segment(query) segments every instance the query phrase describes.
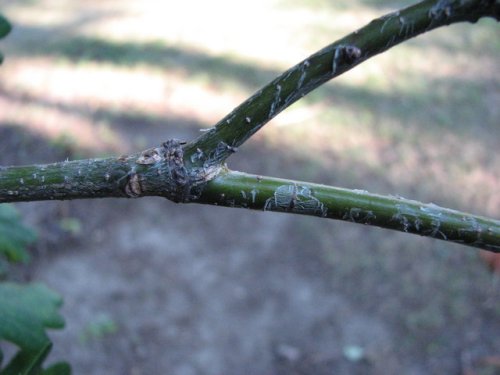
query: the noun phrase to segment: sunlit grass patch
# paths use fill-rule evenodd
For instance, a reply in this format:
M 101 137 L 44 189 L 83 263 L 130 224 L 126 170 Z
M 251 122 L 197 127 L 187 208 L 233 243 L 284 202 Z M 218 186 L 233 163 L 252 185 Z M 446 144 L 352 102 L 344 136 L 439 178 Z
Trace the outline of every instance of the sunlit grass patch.
M 73 147 L 88 151 L 101 152 L 105 150 L 119 150 L 124 143 L 125 143 L 118 134 L 106 132 L 105 127 L 92 124 L 86 117 L 78 114 L 61 112 L 54 108 L 35 102 L 20 102 L 14 98 L 0 97 L 0 122 L 11 124 L 15 124 L 26 131 L 39 136 L 52 142 L 54 147 L 59 147 L 61 140 Z
M 107 39 L 91 37 L 70 37 L 35 45 L 28 49 L 11 47 L 12 54 L 26 58 L 43 56 L 51 58 L 60 63 L 72 63 L 77 65 L 92 64 L 114 67 L 138 67 L 156 74 L 163 72 L 167 72 L 178 75 L 189 81 L 208 83 L 218 87 L 239 86 L 253 91 L 279 74 L 279 70 L 273 70 L 259 65 L 254 62 L 241 60 L 236 57 L 212 55 L 192 48 L 175 46 L 162 41 L 140 42 L 120 42 Z

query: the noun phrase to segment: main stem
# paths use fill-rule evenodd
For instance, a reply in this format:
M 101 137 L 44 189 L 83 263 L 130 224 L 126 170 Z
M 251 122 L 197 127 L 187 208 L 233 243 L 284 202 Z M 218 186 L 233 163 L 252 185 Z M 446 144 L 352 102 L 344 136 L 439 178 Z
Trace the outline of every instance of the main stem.
M 161 196 L 176 202 L 187 202 L 196 200 L 205 184 L 219 173 L 221 167 L 217 164 L 205 167 L 187 169 L 184 165 L 183 158 L 183 143 L 173 139 L 162 143 L 159 147 L 151 148 L 140 153 L 117 158 L 95 159 L 68 161 L 43 165 L 0 167 L 0 203 L 8 202 L 34 201 L 39 200 L 96 198 L 105 197 L 120 197 L 135 198 L 143 196 Z

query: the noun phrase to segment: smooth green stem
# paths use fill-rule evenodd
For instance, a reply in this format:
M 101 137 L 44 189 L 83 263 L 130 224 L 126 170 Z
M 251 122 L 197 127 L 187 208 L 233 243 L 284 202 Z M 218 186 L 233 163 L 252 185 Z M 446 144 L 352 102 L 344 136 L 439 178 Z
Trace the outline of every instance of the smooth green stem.
M 213 180 L 208 183 L 197 203 L 201 203 L 268 211 L 274 211 L 315 216 L 380 227 L 444 240 L 500 253 L 500 221 L 440 207 L 432 203 L 427 204 L 398 197 L 376 195 L 360 190 L 352 190 L 310 183 L 254 175 L 226 170 Z
M 42 165 L 0 167 L 0 202 L 32 201 L 39 200 L 90 198 L 107 197 L 125 197 L 124 189 L 131 166 L 128 162 L 113 158 L 107 159 L 94 159 L 71 161 Z
M 465 21 L 475 22 L 482 17 L 492 17 L 500 20 L 500 8 L 499 1 L 491 0 L 428 0 L 386 15 L 372 21 L 368 24 L 317 52 L 285 72 L 264 87 L 236 108 L 207 132 L 187 145 L 185 149 L 186 163 L 200 166 L 207 163 L 220 163 L 280 112 L 310 92 L 331 79 L 353 68 L 364 61 L 418 35 L 442 26 Z

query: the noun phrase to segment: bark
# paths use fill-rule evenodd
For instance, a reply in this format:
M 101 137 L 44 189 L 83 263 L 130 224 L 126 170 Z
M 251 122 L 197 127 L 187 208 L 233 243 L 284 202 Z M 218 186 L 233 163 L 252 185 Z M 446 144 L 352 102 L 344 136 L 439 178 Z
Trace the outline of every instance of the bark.
M 369 225 L 430 237 L 484 249 L 495 252 L 500 252 L 500 221 L 440 207 L 432 203 L 427 204 L 399 197 L 378 195 L 359 190 L 354 190 L 296 181 L 266 177 L 231 171 L 225 169 L 218 177 L 208 183 L 197 203 L 211 204 L 230 207 L 237 207 L 258 210 L 290 213 L 342 220 L 360 224 Z

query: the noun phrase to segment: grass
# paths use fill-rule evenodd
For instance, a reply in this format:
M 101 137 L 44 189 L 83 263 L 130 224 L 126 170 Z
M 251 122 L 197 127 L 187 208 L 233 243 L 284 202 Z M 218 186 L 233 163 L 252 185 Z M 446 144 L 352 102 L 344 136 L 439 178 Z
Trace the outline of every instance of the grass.
M 123 67 L 143 66 L 155 70 L 168 70 L 194 81 L 215 81 L 219 87 L 227 87 L 232 81 L 236 81 L 239 87 L 249 90 L 254 90 L 280 73 L 279 71 L 260 68 L 253 63 L 241 61 L 224 56 L 211 56 L 198 50 L 170 46 L 163 41 L 143 42 L 119 42 L 93 37 L 86 37 L 78 36 L 50 42 L 46 45 L 35 44 L 28 49 L 24 46 L 19 49 L 13 48 L 13 56 L 49 56 L 60 62 L 69 62 L 73 64 L 97 63 Z

